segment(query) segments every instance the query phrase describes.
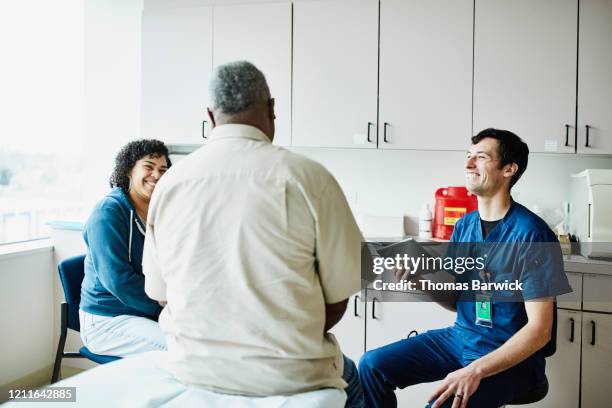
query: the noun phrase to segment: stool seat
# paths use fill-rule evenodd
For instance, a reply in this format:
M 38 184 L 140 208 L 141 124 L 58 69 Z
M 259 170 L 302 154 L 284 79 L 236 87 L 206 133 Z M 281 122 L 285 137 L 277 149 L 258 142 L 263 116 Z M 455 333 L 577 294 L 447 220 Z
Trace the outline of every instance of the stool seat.
M 79 353 L 84 356 L 84 357 L 93 361 L 99 364 L 104 364 L 121 359 L 121 357 L 116 356 L 104 355 L 100 355 L 92 353 L 87 347 L 84 346 L 79 349 Z
M 545 376 L 544 382 L 532 390 L 525 394 L 519 396 L 510 402 L 509 405 L 524 405 L 534 403 L 539 401 L 545 398 L 548 392 L 549 384 L 547 379 Z

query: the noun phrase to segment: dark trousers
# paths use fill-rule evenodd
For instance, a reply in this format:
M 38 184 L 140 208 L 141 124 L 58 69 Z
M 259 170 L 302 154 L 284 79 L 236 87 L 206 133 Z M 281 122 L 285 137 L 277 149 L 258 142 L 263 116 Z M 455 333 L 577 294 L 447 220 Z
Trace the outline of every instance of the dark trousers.
M 402 340 L 368 352 L 360 360 L 359 371 L 367 407 L 397 407 L 397 401 L 394 390 L 416 384 L 441 380 L 448 374 L 463 367 L 460 361 L 462 342 L 452 327 L 438 330 L 433 330 L 417 336 Z M 533 357 L 499 374 L 483 379 L 478 388 L 468 401 L 468 408 L 495 408 L 506 404 L 516 396 L 524 394 L 535 388 L 543 379 L 542 366 L 537 364 Z M 451 407 L 454 398 L 450 397 L 442 407 Z M 421 407 L 429 406 L 427 401 L 423 401 Z

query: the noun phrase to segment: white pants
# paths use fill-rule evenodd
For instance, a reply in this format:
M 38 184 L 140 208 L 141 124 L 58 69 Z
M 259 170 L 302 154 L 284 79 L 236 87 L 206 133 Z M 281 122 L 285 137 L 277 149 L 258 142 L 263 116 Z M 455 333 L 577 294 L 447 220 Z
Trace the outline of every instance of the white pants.
M 80 329 L 81 338 L 85 346 L 92 352 L 96 354 L 118 356 L 123 357 L 149 351 L 166 350 L 166 344 L 164 336 L 157 322 L 143 317 L 128 315 L 122 315 L 114 317 L 95 315 L 79 309 Z

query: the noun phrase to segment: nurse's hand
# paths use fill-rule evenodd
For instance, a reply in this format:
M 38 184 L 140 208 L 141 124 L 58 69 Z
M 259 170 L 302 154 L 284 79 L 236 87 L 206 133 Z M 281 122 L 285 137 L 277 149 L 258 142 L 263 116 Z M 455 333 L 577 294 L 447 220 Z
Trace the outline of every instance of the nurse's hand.
M 470 397 L 477 389 L 481 381 L 482 377 L 473 366 L 468 365 L 447 375 L 442 384 L 429 398 L 429 402 L 436 400 L 430 407 L 438 408 L 449 398 L 453 398 L 452 408 L 466 408 Z
M 410 273 L 410 268 L 396 267 L 395 271 L 394 272 L 395 278 L 398 283 L 402 281 L 410 281 L 410 278 L 415 275 Z

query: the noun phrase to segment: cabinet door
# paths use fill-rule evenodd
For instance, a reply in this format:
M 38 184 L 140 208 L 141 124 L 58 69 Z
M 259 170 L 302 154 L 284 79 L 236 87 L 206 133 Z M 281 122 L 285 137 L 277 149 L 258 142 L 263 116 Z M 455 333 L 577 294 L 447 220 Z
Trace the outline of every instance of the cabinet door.
M 578 127 L 578 152 L 593 154 L 612 154 L 612 75 L 612 46 L 612 2 L 608 0 L 580 0 L 579 48 Z M 586 125 L 590 125 L 588 147 L 586 147 Z
M 274 143 L 280 145 L 291 145 L 291 36 L 292 20 L 290 3 L 269 4 L 219 6 L 214 8 L 214 29 L 213 62 L 215 67 L 227 62 L 238 60 L 247 60 L 257 66 L 265 75 L 272 95 L 275 99 L 276 127 Z
M 583 281 L 583 273 L 566 272 L 567 277 L 570 285 L 572 289 L 572 292 L 557 297 L 557 303 L 559 308 L 581 310 L 582 303 Z
M 335 0 L 325 1 L 295 2 L 294 6 L 293 57 L 293 89 L 292 146 L 303 146 L 376 148 L 377 87 L 378 59 L 378 0 Z M 370 142 L 366 141 L 369 132 Z
M 612 276 L 591 274 L 584 274 L 583 291 L 583 310 L 603 312 L 612 313 Z
M 522 138 L 529 146 L 530 152 L 545 152 L 574 153 L 576 92 L 577 0 L 516 0 L 512 1 L 498 0 L 475 0 L 474 90 L 474 133 L 490 127 L 510 130 Z
M 367 305 L 368 311 L 366 327 L 366 349 L 371 350 L 400 340 L 409 336 L 413 330 L 422 333 L 428 330 L 447 327 L 453 325 L 455 318 L 455 313 L 445 310 L 435 303 L 431 302 L 382 302 L 375 296 L 376 300 L 370 299 Z M 396 394 L 398 401 L 398 407 L 421 407 L 426 405 L 426 400 L 439 384 L 438 382 L 420 384 L 396 390 Z
M 546 359 L 546 373 L 549 383 L 549 391 L 545 399 L 536 403 L 527 405 L 521 405 L 521 407 L 546 408 L 575 408 L 579 407 L 580 375 L 581 329 L 582 325 L 581 312 L 577 311 L 558 309 L 557 340 L 557 349 L 554 355 Z
M 600 407 L 609 406 L 611 398 L 610 395 L 610 374 L 612 371 L 612 315 L 604 314 L 583 312 L 583 318 L 582 341 L 582 379 L 581 402 L 581 407 Z
M 366 304 L 363 296 L 357 294 L 349 298 L 346 312 L 342 318 L 330 331 L 334 334 L 343 353 L 357 364 L 364 352 L 365 348 L 365 322 Z
M 203 143 L 202 131 L 203 121 L 208 120 L 205 109 L 208 105 L 208 89 L 212 64 L 212 9 L 208 7 L 192 7 L 194 8 L 150 9 L 144 11 L 142 25 L 142 137 L 159 139 L 167 143 L 181 143 L 194 144 Z M 210 128 L 206 127 L 205 132 L 209 132 Z
M 410 149 L 465 150 L 469 147 L 472 130 L 472 58 L 473 36 L 473 0 L 381 0 L 380 41 L 380 98 L 379 147 L 387 149 Z

